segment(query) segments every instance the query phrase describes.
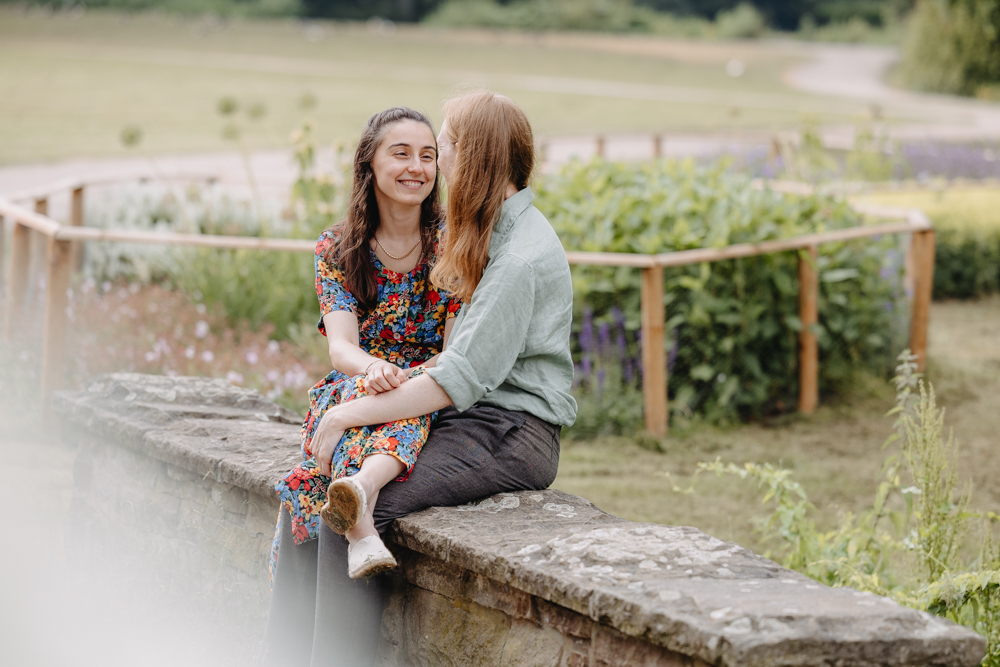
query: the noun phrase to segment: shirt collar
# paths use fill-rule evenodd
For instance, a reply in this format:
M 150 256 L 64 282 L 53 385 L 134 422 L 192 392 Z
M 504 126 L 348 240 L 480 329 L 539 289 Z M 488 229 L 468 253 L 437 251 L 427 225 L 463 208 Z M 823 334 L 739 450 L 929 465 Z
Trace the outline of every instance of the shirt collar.
M 492 232 L 490 246 L 491 254 L 494 249 L 504 242 L 513 227 L 514 223 L 531 204 L 534 198 L 530 187 L 526 187 L 507 199 L 502 206 L 501 215 Z

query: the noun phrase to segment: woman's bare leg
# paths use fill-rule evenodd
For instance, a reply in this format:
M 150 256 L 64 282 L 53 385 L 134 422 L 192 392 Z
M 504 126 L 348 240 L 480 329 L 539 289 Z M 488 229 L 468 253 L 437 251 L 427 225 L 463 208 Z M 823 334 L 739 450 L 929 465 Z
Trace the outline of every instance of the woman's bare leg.
M 387 454 L 372 454 L 362 461 L 361 470 L 353 476 L 354 480 L 361 484 L 365 491 L 367 500 L 366 512 L 354 526 L 346 532 L 345 536 L 351 545 L 368 536 L 378 535 L 374 522 L 373 511 L 381 488 L 399 476 L 405 469 L 405 465 L 395 457 Z

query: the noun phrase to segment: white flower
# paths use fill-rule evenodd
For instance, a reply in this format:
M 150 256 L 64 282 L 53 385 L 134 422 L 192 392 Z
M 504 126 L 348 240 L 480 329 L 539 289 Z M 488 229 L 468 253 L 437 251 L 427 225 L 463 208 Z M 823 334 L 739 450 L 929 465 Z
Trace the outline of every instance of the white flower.
M 231 370 L 226 375 L 227 380 L 232 384 L 242 384 L 244 380 L 243 374 L 235 371 Z
M 267 347 L 267 352 L 271 354 L 275 354 L 280 351 L 280 347 L 278 342 L 274 340 L 269 340 Z
M 209 363 L 214 360 L 214 354 L 211 350 L 207 350 L 202 353 L 201 357 L 204 362 Z
M 203 320 L 199 320 L 195 326 L 195 336 L 200 339 L 204 338 L 208 335 L 209 331 L 209 326 L 207 322 Z
M 194 346 L 188 346 L 185 350 L 185 357 L 189 359 L 193 359 L 196 355 L 196 350 Z
M 249 351 L 246 355 L 246 360 L 249 364 L 253 365 L 257 363 L 259 359 L 258 354 L 254 351 Z

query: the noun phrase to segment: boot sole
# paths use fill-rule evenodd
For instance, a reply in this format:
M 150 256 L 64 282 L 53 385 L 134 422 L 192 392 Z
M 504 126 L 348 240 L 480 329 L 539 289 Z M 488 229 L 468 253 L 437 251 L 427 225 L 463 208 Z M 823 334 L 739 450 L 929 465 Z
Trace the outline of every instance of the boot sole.
M 361 519 L 360 500 L 351 487 L 345 484 L 331 484 L 328 493 L 327 502 L 320 511 L 321 516 L 326 524 L 336 533 L 342 535 L 352 528 Z
M 356 572 L 349 572 L 349 577 L 353 579 L 358 579 L 373 576 L 389 570 L 394 569 L 397 565 L 395 558 L 389 557 L 389 558 L 367 563 L 362 569 Z

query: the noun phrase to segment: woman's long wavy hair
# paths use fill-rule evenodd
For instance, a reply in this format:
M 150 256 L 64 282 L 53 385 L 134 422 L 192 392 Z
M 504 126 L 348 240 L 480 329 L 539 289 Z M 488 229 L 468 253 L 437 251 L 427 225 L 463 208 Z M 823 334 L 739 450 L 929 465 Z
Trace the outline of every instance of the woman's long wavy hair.
M 457 153 L 452 175 L 448 182 L 447 229 L 438 261 L 430 274 L 433 283 L 451 292 L 463 302 L 469 302 L 480 281 L 489 258 L 489 248 L 492 231 L 500 216 L 508 183 L 513 183 L 519 190 L 527 187 L 534 167 L 534 147 L 532 131 L 525 113 L 508 97 L 488 91 L 477 91 L 446 101 L 444 112 L 450 140 L 457 142 Z
M 339 231 L 339 241 L 327 250 L 325 260 L 329 263 L 336 262 L 344 274 L 348 288 L 363 310 L 371 310 L 376 304 L 378 296 L 376 273 L 370 254 L 370 244 L 381 222 L 376 197 L 376 187 L 372 162 L 388 128 L 395 123 L 406 120 L 412 120 L 426 125 L 434 136 L 434 129 L 428 117 L 408 107 L 394 107 L 371 116 L 361 136 L 355 153 L 352 190 L 345 218 L 330 229 Z M 420 220 L 420 233 L 425 262 L 434 262 L 433 252 L 437 229 L 441 216 L 439 201 L 439 180 L 437 172 L 433 188 L 421 205 Z

